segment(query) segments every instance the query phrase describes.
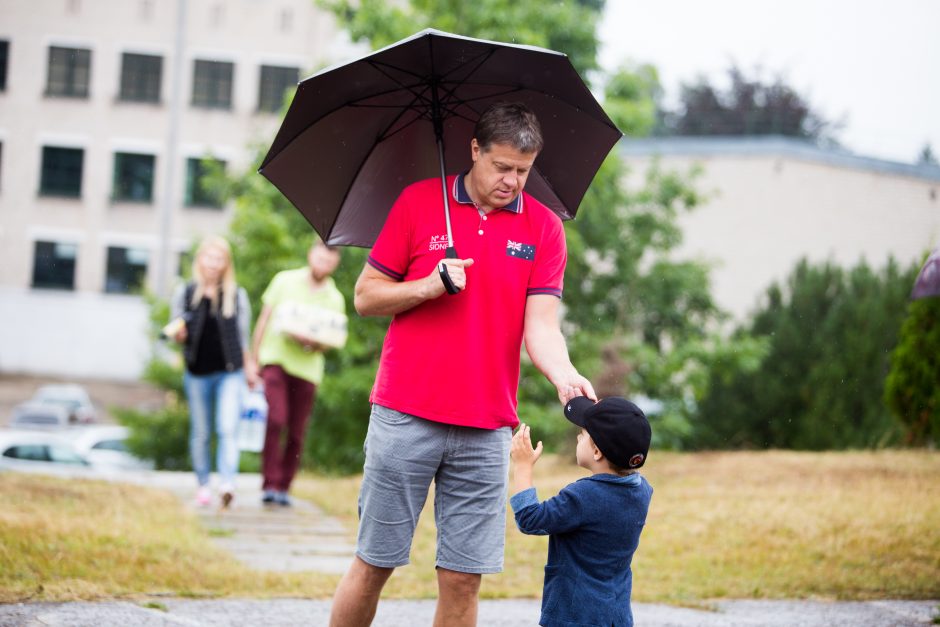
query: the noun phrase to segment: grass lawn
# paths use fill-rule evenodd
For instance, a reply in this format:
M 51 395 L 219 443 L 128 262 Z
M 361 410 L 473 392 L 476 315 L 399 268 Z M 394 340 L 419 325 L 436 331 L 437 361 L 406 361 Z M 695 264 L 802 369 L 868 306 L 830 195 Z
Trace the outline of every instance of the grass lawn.
M 681 454 L 654 452 L 644 472 L 656 491 L 634 565 L 634 600 L 694 605 L 714 598 L 940 599 L 940 454 L 918 451 L 828 453 L 758 452 Z M 172 495 L 140 487 L 0 473 L 0 602 L 127 597 L 161 594 L 180 596 L 329 597 L 336 586 L 337 576 L 255 573 L 211 545 L 208 532 Z M 484 578 L 483 597 L 535 597 L 540 594 L 547 538 L 520 535 L 508 514 L 505 573 Z M 432 494 L 416 533 L 411 565 L 397 570 L 385 590 L 388 597 L 436 597 Z M 312 499 L 355 531 L 358 477 L 337 478 L 303 475 L 294 487 L 297 497 Z M 559 458 L 547 457 L 536 466 L 536 484 L 545 499 L 585 472 Z

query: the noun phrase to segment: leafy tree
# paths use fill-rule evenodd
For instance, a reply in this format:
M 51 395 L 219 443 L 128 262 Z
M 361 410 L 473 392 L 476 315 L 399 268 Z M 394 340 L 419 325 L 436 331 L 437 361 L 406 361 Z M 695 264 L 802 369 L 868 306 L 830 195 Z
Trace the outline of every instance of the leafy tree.
M 803 260 L 798 263 L 783 287 L 775 283 L 768 289 L 765 304 L 748 324 L 738 329 L 737 336 L 765 337 L 770 349 L 758 368 L 750 373 L 724 369 L 713 371 L 707 394 L 703 397 L 695 427 L 694 444 L 699 448 L 774 447 L 806 449 L 837 449 L 882 446 L 900 441 L 901 425 L 891 417 L 882 400 L 889 351 L 895 346 L 909 288 L 917 271 L 914 267 L 903 271 L 893 259 L 878 273 L 863 262 L 847 271 L 830 263 L 814 266 Z
M 559 0 L 543 3 L 502 0 L 478 0 L 474 3 L 457 0 L 411 0 L 407 3 L 389 2 L 385 0 L 318 0 L 319 5 L 332 12 L 354 41 L 366 40 L 373 49 L 384 47 L 425 28 L 434 28 L 477 38 L 526 44 L 561 51 L 568 55 L 576 69 L 583 75 L 597 68 L 597 49 L 596 25 L 604 5 L 604 0 Z
M 701 136 L 780 135 L 809 139 L 821 143 L 834 143 L 833 133 L 838 130 L 838 125 L 825 120 L 804 98 L 778 76 L 771 82 L 764 82 L 758 73 L 750 77 L 734 64 L 728 69 L 729 87 L 724 92 L 701 77 L 695 83 L 682 85 L 678 110 L 665 113 L 662 135 Z
M 938 161 L 930 143 L 926 143 L 922 149 L 918 157 L 917 162 L 918 165 L 938 165 Z
M 648 64 L 636 65 L 622 64 L 607 81 L 605 88 L 605 110 L 617 126 L 629 137 L 639 137 L 648 136 L 656 126 L 658 108 L 663 93 L 656 68 Z
M 885 383 L 885 401 L 895 417 L 907 427 L 906 441 L 911 444 L 940 444 L 940 297 L 928 297 L 911 302 L 901 328 L 899 341 L 891 356 L 891 368 Z

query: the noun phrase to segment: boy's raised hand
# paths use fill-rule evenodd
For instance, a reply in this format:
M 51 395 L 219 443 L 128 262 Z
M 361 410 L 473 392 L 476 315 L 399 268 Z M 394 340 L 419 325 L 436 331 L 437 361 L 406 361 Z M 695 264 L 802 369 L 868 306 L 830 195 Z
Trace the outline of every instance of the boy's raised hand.
M 519 427 L 513 437 L 511 447 L 511 458 L 517 464 L 533 465 L 541 456 L 543 449 L 542 443 L 540 440 L 534 448 L 531 441 L 530 427 L 524 423 L 520 423 Z

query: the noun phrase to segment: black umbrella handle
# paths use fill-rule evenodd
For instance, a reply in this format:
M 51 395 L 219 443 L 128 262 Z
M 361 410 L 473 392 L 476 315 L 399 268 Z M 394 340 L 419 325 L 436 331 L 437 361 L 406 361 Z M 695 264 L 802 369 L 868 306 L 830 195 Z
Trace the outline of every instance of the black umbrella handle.
M 439 274 L 448 294 L 454 295 L 460 292 L 460 289 L 456 287 L 449 275 L 447 268 L 447 265 L 442 262 L 438 265 Z M 456 250 L 452 245 L 445 249 L 445 257 L 449 259 L 456 259 L 458 258 Z

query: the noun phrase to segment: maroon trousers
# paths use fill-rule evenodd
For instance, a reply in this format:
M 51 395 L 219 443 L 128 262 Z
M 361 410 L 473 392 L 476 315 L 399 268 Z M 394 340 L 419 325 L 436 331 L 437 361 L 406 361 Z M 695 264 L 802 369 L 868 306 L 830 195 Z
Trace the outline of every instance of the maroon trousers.
M 278 365 L 267 365 L 261 371 L 268 408 L 266 435 L 262 455 L 263 490 L 288 491 L 300 463 L 306 427 L 315 398 L 315 384 L 287 373 Z

